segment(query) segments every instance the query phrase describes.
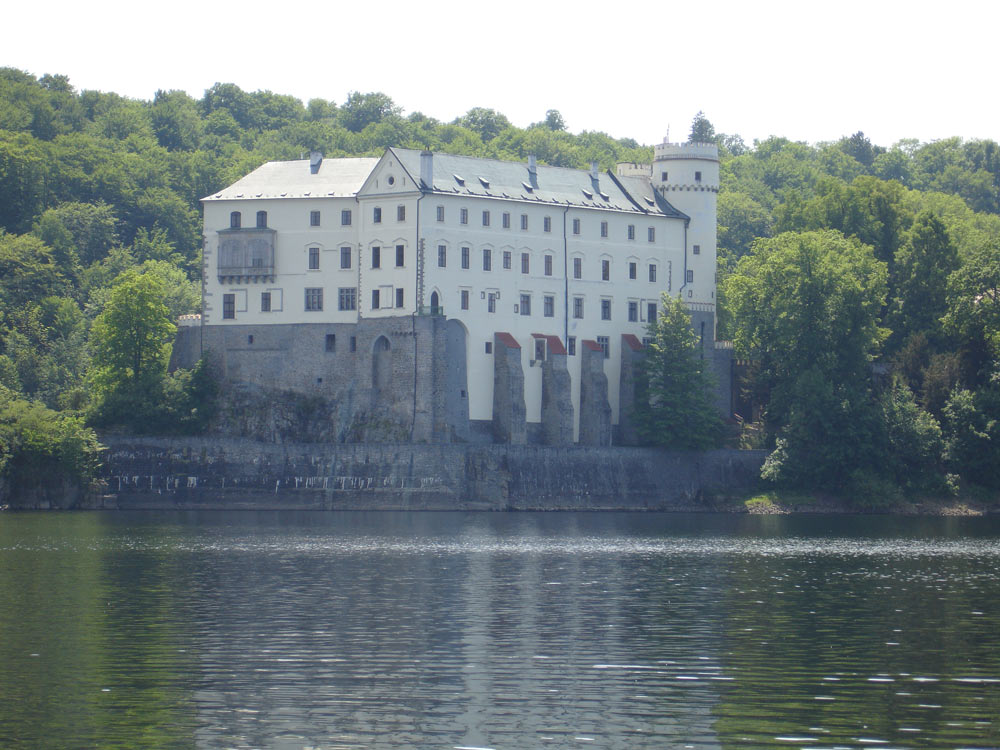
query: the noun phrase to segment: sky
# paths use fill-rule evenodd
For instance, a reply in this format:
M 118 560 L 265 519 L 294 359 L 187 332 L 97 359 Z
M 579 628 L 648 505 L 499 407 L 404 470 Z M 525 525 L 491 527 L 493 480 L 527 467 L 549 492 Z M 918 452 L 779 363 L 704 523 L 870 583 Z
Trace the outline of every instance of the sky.
M 954 136 L 1000 140 L 1000 99 L 997 95 L 996 30 L 1000 21 L 1000 4 L 996 0 L 933 2 L 924 0 L 687 2 L 633 0 L 625 5 L 604 1 L 553 2 L 549 0 L 361 2 L 198 2 L 178 0 L 160 5 L 104 0 L 52 0 L 42 3 L 15 2 L 2 13 L 0 66 L 68 76 L 77 90 L 94 89 L 150 101 L 158 89 L 181 89 L 198 98 L 217 81 L 235 83 L 246 91 L 268 90 L 302 99 L 322 98 L 342 104 L 350 91 L 384 91 L 408 114 L 415 111 L 448 122 L 477 106 L 496 109 L 520 127 L 543 119 L 547 110 L 558 109 L 571 132 L 601 131 L 647 144 L 686 139 L 694 115 L 702 110 L 719 132 L 740 135 L 748 143 L 774 135 L 816 144 L 862 131 L 877 145 L 889 146 L 904 137 L 926 142 Z

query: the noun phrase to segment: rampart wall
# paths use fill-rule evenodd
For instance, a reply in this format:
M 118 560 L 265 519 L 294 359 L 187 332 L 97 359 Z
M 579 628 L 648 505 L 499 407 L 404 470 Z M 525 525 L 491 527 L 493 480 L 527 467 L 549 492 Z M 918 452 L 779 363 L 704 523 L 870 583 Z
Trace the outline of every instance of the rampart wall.
M 112 508 L 423 510 L 705 510 L 705 495 L 734 493 L 754 486 L 766 453 L 762 451 L 719 450 L 702 453 L 671 452 L 654 449 L 612 447 L 422 444 L 270 444 L 246 440 L 201 438 L 177 439 L 103 437 L 107 450 L 104 474 L 108 495 L 97 505 Z

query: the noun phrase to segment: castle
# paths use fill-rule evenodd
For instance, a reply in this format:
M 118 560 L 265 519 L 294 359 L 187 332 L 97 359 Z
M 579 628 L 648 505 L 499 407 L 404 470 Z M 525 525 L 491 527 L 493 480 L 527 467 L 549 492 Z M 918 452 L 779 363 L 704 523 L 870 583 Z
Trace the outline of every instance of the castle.
M 730 352 L 715 344 L 717 148 L 709 143 L 656 145 L 653 165 L 619 164 L 615 171 L 581 170 L 513 162 L 390 148 L 379 158 L 325 159 L 316 152 L 307 160 L 268 163 L 204 200 L 203 312 L 180 329 L 174 364 L 188 366 L 204 352 L 210 353 L 229 387 L 251 387 L 263 400 L 288 391 L 321 400 L 330 410 L 333 439 L 605 445 L 635 441 L 631 414 L 635 363 L 641 355 L 647 322 L 656 317 L 663 293 L 682 297 L 717 375 L 719 408 L 728 412 Z

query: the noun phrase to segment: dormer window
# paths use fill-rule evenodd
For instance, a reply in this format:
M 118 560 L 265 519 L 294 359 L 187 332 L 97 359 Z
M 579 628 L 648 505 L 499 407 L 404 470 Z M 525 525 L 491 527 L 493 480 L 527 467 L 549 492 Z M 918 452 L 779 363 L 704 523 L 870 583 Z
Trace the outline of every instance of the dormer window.
M 489 189 L 490 185 L 490 182 L 486 179 L 485 178 L 480 176 L 478 178 L 480 182 L 484 188 Z
M 465 186 L 465 182 L 464 178 L 457 174 L 454 174 L 453 176 L 455 180 L 458 184 L 460 186 Z
M 237 229 L 241 227 L 241 212 L 235 211 L 230 213 L 230 228 Z

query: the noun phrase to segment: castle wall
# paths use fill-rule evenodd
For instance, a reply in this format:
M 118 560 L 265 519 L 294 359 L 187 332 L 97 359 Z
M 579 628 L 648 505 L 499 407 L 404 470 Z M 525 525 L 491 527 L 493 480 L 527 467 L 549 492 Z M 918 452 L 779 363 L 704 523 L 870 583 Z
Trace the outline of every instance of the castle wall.
M 579 433 L 579 444 L 590 446 L 607 446 L 611 444 L 611 407 L 608 400 L 608 380 L 604 370 L 605 359 L 603 350 L 592 341 L 584 341 L 580 350 L 581 362 L 581 383 Z
M 364 319 L 355 324 L 320 323 L 316 324 L 206 326 L 203 331 L 203 347 L 217 367 L 227 391 L 239 390 L 241 408 L 253 407 L 252 398 L 269 399 L 272 392 L 289 392 L 323 402 L 330 411 L 330 434 L 337 442 L 370 439 L 450 440 L 454 433 L 449 425 L 467 425 L 468 421 L 460 404 L 448 409 L 448 381 L 441 352 L 447 347 L 443 318 L 410 316 L 375 320 Z M 457 382 L 461 373 L 452 377 L 452 390 Z
M 639 448 L 383 444 L 271 444 L 235 439 L 168 439 L 101 437 L 107 448 L 103 473 L 108 493 L 102 507 L 186 509 L 473 510 L 706 510 L 705 495 L 735 493 L 754 487 L 767 451 L 676 452 Z
M 493 431 L 495 440 L 500 443 L 508 443 L 514 445 L 522 445 L 527 442 L 526 411 L 524 396 L 524 374 L 522 366 L 521 349 L 509 334 L 499 333 L 494 335 L 493 348 L 494 361 L 493 412 Z

